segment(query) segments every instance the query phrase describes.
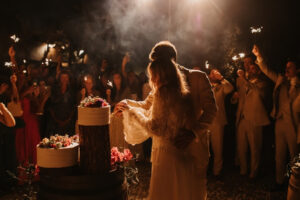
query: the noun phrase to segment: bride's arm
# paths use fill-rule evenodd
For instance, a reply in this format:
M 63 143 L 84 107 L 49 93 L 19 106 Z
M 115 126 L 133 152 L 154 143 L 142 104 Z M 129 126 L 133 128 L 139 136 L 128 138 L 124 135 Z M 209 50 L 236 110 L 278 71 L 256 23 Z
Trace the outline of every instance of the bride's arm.
M 159 117 L 164 115 L 163 113 L 165 109 L 161 108 L 162 106 L 158 103 L 154 101 L 151 109 L 151 113 L 150 116 L 146 116 L 145 112 L 141 112 L 141 110 L 134 107 L 129 106 L 128 112 L 131 119 L 138 123 L 138 124 L 146 129 L 149 134 L 161 136 L 164 131 L 163 131 L 166 127 L 166 121 Z
M 150 93 L 144 101 L 137 101 L 126 99 L 127 104 L 130 106 L 135 107 L 140 107 L 146 110 L 149 110 L 153 102 L 153 95 L 151 91 Z

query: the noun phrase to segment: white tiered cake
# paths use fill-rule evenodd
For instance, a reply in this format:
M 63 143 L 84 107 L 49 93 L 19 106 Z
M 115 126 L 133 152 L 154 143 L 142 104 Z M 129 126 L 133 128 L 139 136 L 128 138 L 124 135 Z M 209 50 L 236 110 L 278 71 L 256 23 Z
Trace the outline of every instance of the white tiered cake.
M 78 136 L 76 135 L 70 137 L 67 135 L 63 136 L 59 135 L 54 135 L 56 136 L 51 136 L 50 139 L 46 138 L 43 139 L 37 146 L 37 164 L 39 167 L 48 168 L 62 168 L 74 166 L 78 164 L 78 153 L 79 147 L 78 140 Z

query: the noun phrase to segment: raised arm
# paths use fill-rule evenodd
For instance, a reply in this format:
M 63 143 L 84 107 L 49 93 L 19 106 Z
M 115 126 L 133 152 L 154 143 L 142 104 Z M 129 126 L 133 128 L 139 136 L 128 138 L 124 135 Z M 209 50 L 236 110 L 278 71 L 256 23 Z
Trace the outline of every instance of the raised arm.
M 234 88 L 232 84 L 228 81 L 225 79 L 224 78 L 221 82 L 222 86 L 223 84 L 224 89 L 225 90 L 223 90 L 225 94 L 228 94 L 232 92 Z
M 16 123 L 15 124 L 15 120 L 11 113 L 9 111 L 3 103 L 0 103 L 0 122 L 4 124 L 5 126 L 10 127 L 14 127 Z
M 269 68 L 265 62 L 258 47 L 255 44 L 252 51 L 253 53 L 257 58 L 256 63 L 257 63 L 261 71 L 267 76 L 274 82 L 276 83 L 277 80 L 280 75 L 277 73 L 269 69 Z

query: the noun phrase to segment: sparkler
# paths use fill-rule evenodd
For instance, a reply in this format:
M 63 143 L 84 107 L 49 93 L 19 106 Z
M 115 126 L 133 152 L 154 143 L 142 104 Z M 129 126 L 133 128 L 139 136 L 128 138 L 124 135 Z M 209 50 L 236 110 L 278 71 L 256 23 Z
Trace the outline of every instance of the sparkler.
M 239 53 L 238 55 L 234 55 L 232 58 L 233 61 L 236 61 L 244 58 L 245 57 L 245 53 Z
M 107 85 L 111 87 L 112 88 L 113 87 L 113 83 L 112 82 L 108 80 Z
M 7 67 L 11 67 L 14 66 L 12 62 L 6 62 L 3 64 Z
M 56 45 L 57 44 L 48 44 L 48 48 L 54 48 Z
M 259 26 L 261 27 L 250 27 L 251 33 L 253 36 L 253 41 L 256 45 L 258 42 L 259 37 L 258 39 L 258 37 L 261 32 L 262 32 L 263 26 Z
M 84 54 L 84 50 L 80 50 L 78 54 L 80 56 Z
M 251 32 L 252 34 L 261 33 L 261 32 L 263 28 L 263 26 L 259 26 L 261 27 L 250 27 Z
M 240 58 L 244 58 L 245 57 L 245 53 L 239 53 Z
M 236 55 L 232 57 L 233 62 L 234 61 L 236 61 L 240 58 Z
M 20 40 L 20 38 L 16 36 L 16 34 L 13 35 L 9 37 L 16 43 L 18 43 Z
M 208 61 L 205 61 L 205 68 L 208 69 L 209 69 L 210 65 L 209 65 Z
M 49 61 L 52 61 L 50 60 L 47 58 L 46 57 L 45 62 L 46 66 L 49 66 Z

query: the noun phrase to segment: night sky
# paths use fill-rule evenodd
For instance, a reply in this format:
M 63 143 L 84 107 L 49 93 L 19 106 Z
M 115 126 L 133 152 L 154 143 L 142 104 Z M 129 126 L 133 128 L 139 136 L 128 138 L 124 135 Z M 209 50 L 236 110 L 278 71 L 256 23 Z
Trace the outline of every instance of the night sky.
M 129 12 L 136 12 L 136 7 L 129 9 L 130 2 L 136 1 L 145 2 L 150 0 L 62 0 L 53 0 L 49 1 L 41 0 L 30 0 L 24 1 L 11 0 L 1 1 L 0 36 L 1 46 L 0 44 L 1 62 L 7 58 L 7 50 L 11 43 L 9 36 L 13 34 L 20 36 L 21 40 L 17 47 L 19 55 L 26 58 L 30 50 L 36 43 L 60 40 L 65 38 L 71 42 L 74 48 L 83 48 L 96 58 L 109 54 L 117 50 L 121 54 L 127 51 L 131 51 L 137 61 L 137 65 L 142 66 L 147 60 L 147 54 L 154 43 L 160 40 L 167 39 L 165 26 L 167 21 L 169 4 L 167 0 L 152 0 L 154 4 L 144 11 L 133 13 L 142 17 L 140 21 L 133 21 L 128 26 L 130 31 L 124 32 L 124 22 L 120 21 L 116 16 L 126 20 L 131 18 L 122 17 L 122 15 L 127 16 Z M 221 65 L 228 61 L 230 48 L 237 52 L 241 51 L 248 52 L 254 41 L 260 44 L 271 64 L 276 68 L 282 67 L 287 57 L 300 58 L 300 27 L 300 8 L 297 0 L 198 0 L 203 8 L 187 10 L 180 10 L 187 2 L 197 0 L 172 0 L 171 14 L 172 18 L 170 31 L 172 35 L 168 38 L 178 47 L 180 61 L 187 65 L 203 65 L 205 60 L 209 60 L 216 65 Z M 263 26 L 263 33 L 255 40 L 250 33 L 250 26 Z M 195 19 L 200 19 L 201 28 L 187 26 L 183 19 Z M 115 16 L 111 11 L 122 11 Z M 150 17 L 146 18 L 147 12 Z M 121 7 L 115 9 L 116 5 Z M 119 24 L 123 25 L 122 30 Z M 108 8 L 109 3 L 112 7 Z

